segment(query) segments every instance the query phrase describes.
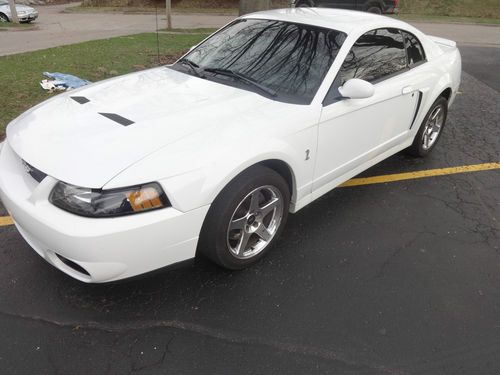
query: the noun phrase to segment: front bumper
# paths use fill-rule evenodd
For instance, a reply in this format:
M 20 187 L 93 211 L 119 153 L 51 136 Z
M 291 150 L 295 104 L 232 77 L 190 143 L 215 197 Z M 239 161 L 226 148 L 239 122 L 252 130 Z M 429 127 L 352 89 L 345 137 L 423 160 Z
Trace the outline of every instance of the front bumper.
M 35 251 L 49 263 L 74 278 L 84 282 L 97 283 L 113 281 L 131 277 L 186 260 L 194 257 L 200 231 L 209 206 L 202 207 L 188 212 L 181 212 L 173 208 L 168 208 L 151 212 L 115 218 L 99 219 L 87 218 L 74 215 L 55 207 L 48 201 L 48 197 L 57 180 L 49 176 L 38 184 L 25 170 L 21 160 L 5 141 L 0 152 L 0 197 L 22 236 Z
M 20 22 L 30 22 L 36 20 L 38 17 L 38 13 L 36 12 L 32 12 L 34 13 L 29 13 L 21 15 L 18 14 L 18 18 Z

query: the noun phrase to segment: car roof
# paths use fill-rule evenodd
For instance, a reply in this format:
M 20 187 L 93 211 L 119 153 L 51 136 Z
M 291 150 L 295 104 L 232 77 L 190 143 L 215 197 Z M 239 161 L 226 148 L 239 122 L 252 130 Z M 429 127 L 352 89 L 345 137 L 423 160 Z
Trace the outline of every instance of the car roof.
M 411 26 L 404 22 L 395 19 L 366 12 L 329 8 L 314 8 L 300 7 L 298 8 L 290 8 L 265 11 L 253 13 L 243 16 L 242 18 L 268 19 L 288 22 L 299 23 L 334 29 L 349 34 L 355 31 L 360 31 L 382 27 L 413 29 Z

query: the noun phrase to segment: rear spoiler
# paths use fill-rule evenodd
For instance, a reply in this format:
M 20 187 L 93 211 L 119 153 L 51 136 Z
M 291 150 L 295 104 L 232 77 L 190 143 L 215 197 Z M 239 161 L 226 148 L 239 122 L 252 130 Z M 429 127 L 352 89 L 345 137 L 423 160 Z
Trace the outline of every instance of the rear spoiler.
M 432 41 L 438 44 L 443 45 L 449 47 L 456 48 L 457 45 L 456 42 L 451 40 L 439 37 L 433 36 L 428 36 Z

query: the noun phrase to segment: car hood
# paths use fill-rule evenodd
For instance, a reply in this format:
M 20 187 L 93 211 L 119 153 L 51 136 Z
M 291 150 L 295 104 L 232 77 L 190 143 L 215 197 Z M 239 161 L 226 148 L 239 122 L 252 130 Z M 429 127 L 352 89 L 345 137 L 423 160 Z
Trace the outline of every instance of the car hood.
M 30 11 L 30 12 L 35 10 L 35 9 L 29 6 L 23 5 L 16 5 L 16 8 L 17 12 L 24 11 Z
M 30 12 L 34 11 L 35 9 L 29 6 L 20 4 L 16 4 L 16 10 L 19 12 L 23 11 Z M 10 14 L 10 9 L 8 4 L 6 5 L 0 5 L 0 9 L 1 7 L 3 11 L 4 9 L 5 8 Z
M 115 78 L 59 95 L 33 108 L 16 119 L 7 127 L 7 139 L 9 144 L 20 157 L 39 170 L 55 178 L 75 185 L 92 188 L 101 188 L 111 179 L 131 165 L 166 146 L 201 132 L 216 132 L 218 126 L 224 126 L 231 122 L 238 127 L 238 118 L 255 109 L 280 104 L 255 93 L 191 76 L 166 67 L 162 67 Z M 120 124 L 124 119 L 130 120 L 133 124 Z M 166 160 L 165 163 L 175 163 L 175 160 Z M 81 104 L 82 100 L 78 97 L 89 101 Z M 117 120 L 113 115 L 121 116 Z

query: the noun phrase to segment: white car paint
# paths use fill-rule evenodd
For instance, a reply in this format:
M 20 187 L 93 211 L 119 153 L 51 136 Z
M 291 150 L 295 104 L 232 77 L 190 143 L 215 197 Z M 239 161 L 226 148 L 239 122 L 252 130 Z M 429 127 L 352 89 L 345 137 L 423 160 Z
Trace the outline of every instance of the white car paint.
M 407 24 L 390 18 L 359 12 L 328 9 L 299 8 L 255 13 L 244 17 L 281 20 L 322 26 L 346 32 L 347 38 L 310 105 L 297 105 L 274 101 L 258 94 L 199 78 L 163 67 L 114 78 L 54 97 L 19 116 L 7 127 L 7 139 L 0 155 L 0 196 L 24 238 L 46 260 L 71 276 L 86 282 L 107 282 L 133 276 L 194 257 L 199 234 L 210 205 L 224 187 L 237 175 L 248 167 L 266 160 L 280 160 L 288 166 L 293 177 L 291 212 L 295 212 L 341 183 L 387 157 L 409 146 L 432 103 L 446 89 L 451 89 L 450 105 L 459 87 L 461 66 L 459 53 L 451 41 L 430 38 Z M 382 27 L 397 28 L 411 32 L 420 40 L 426 52 L 427 62 L 406 72 L 375 84 L 373 96 L 363 99 L 347 99 L 325 107 L 322 102 L 351 46 L 365 32 Z M 110 189 L 158 181 L 165 191 L 173 207 L 146 213 L 116 218 L 95 219 L 76 216 L 53 206 L 47 199 L 57 181 L 90 188 Z M 24 170 L 21 158 L 48 175 L 39 185 Z M 118 126 L 98 112 L 116 113 L 135 122 L 132 126 Z M 59 261 L 56 252 L 84 267 L 90 276 L 78 272 Z M 417 90 L 423 93 L 420 108 L 410 128 L 417 106 Z M 74 101 L 70 96 L 84 96 L 91 101 L 83 105 Z

